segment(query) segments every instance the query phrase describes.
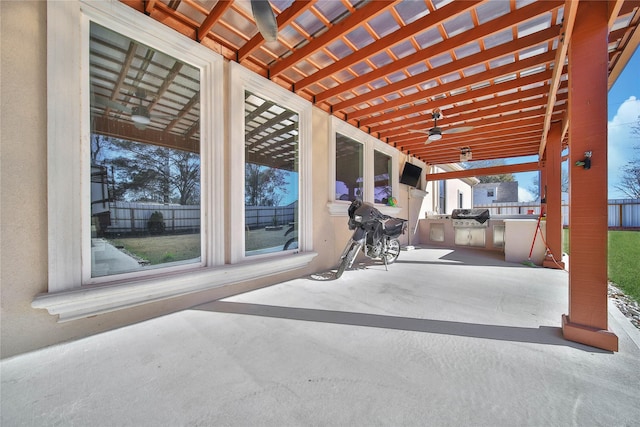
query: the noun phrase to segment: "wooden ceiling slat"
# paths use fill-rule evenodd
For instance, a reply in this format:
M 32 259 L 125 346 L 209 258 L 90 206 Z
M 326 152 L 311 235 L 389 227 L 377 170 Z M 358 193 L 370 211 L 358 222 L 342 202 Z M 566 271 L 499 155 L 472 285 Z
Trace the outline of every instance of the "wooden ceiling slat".
M 285 27 L 314 5 L 318 0 L 297 0 L 292 3 L 290 7 L 286 9 L 276 17 L 278 31 Z M 240 63 L 242 62 L 261 45 L 264 43 L 264 38 L 260 32 L 259 32 L 254 36 L 244 45 L 238 50 L 236 61 Z
M 566 60 L 568 48 L 570 42 L 578 6 L 578 1 L 572 0 L 567 0 L 565 3 L 563 20 L 562 37 L 560 38 L 558 47 L 556 50 L 556 57 L 554 61 L 553 76 L 551 81 L 545 119 L 544 130 L 541 136 L 539 155 L 542 158 L 546 146 L 547 136 L 550 126 L 553 107 L 556 101 L 556 94 L 560 84 L 560 80 L 562 76 L 562 71 Z
M 328 90 L 316 95 L 316 101 L 325 100 L 363 85 L 367 81 L 372 81 L 427 60 L 441 55 L 459 46 L 463 46 L 475 40 L 479 40 L 508 28 L 515 26 L 537 15 L 548 12 L 559 6 L 561 2 L 551 2 L 533 3 L 505 17 L 498 24 L 493 20 L 475 28 L 445 40 L 426 49 L 420 50 L 408 56 L 350 81 L 333 89 Z M 475 64 L 463 65 L 450 71 L 440 72 L 439 76 L 466 68 Z M 428 72 L 424 72 L 424 82 L 438 77 L 427 76 Z M 468 2 L 459 2 L 463 5 Z
M 620 12 L 625 1 L 623 0 L 608 0 L 608 11 L 609 15 L 608 22 L 608 28 L 611 29 L 615 22 Z
M 360 126 L 369 126 L 370 132 L 380 132 L 387 129 L 390 129 L 412 123 L 418 123 L 425 120 L 432 120 L 431 115 L 434 106 L 425 104 L 419 104 L 414 106 L 387 113 L 383 116 L 374 116 L 360 120 Z M 456 104 L 465 103 L 494 94 L 504 92 L 539 83 L 546 83 L 551 77 L 551 71 L 545 71 L 536 74 L 484 87 L 448 97 L 446 99 L 447 104 Z M 418 118 L 412 117 L 403 121 L 397 121 L 390 123 L 377 124 L 383 119 L 387 120 L 399 117 L 402 117 L 428 112 L 422 120 L 413 120 Z
M 426 180 L 431 181 L 466 178 L 476 176 L 488 176 L 509 173 L 527 172 L 537 170 L 539 170 L 540 166 L 536 161 L 527 163 L 508 165 L 503 165 L 484 168 L 478 168 L 460 171 L 446 172 L 431 174 L 426 174 Z
M 514 135 L 507 138 L 490 138 L 485 140 L 473 141 L 462 141 L 431 144 L 414 145 L 404 148 L 416 154 L 431 157 L 439 155 L 456 154 L 449 151 L 453 149 L 458 151 L 462 147 L 470 147 L 479 151 L 481 148 L 494 147 L 498 148 L 510 145 L 526 144 L 535 144 L 539 138 L 539 131 L 530 133 L 523 135 Z
M 278 75 L 288 68 L 295 65 L 306 57 L 311 55 L 354 29 L 366 21 L 370 20 L 394 5 L 401 0 L 395 0 L 391 1 L 372 1 L 335 25 L 331 27 L 324 33 L 311 41 L 303 47 L 295 51 L 290 55 L 269 67 L 269 75 L 273 77 Z
M 399 106 L 434 96 L 492 80 L 496 78 L 520 72 L 524 70 L 548 63 L 555 57 L 554 52 L 548 52 L 539 55 L 491 69 L 464 79 L 457 80 L 449 83 L 444 84 L 394 100 L 387 101 L 381 104 L 348 113 L 346 117 L 350 120 L 380 112 Z M 340 111 L 336 104 L 334 111 Z M 447 103 L 445 98 L 441 103 Z M 436 106 L 436 102 L 432 103 Z
M 543 123 L 539 120 L 526 126 L 508 127 L 501 128 L 492 127 L 488 130 L 478 132 L 474 130 L 465 133 L 444 135 L 443 141 L 445 137 L 447 143 L 463 143 L 477 141 L 487 141 L 512 136 L 522 136 L 522 135 L 535 132 L 538 136 L 541 132 Z M 398 143 L 407 149 L 411 149 L 411 145 L 404 145 L 401 141 L 401 139 L 397 139 Z M 423 138 L 423 146 L 427 139 L 427 135 L 425 134 Z
M 498 58 L 515 53 L 530 46 L 539 44 L 557 37 L 560 26 L 553 26 L 545 30 L 518 39 L 511 43 L 506 43 L 464 58 L 418 74 L 408 78 L 341 102 L 335 105 L 335 109 L 339 111 L 355 105 L 379 98 L 392 93 L 401 91 L 409 87 L 418 85 L 427 81 L 437 79 Z M 351 81 L 341 85 L 335 90 L 328 90 L 316 99 L 322 100 L 333 93 L 343 93 L 359 86 L 356 82 Z
M 376 54 L 382 50 L 388 49 L 419 33 L 423 32 L 439 24 L 442 19 L 450 19 L 472 8 L 482 1 L 477 0 L 473 1 L 455 2 L 445 6 L 403 27 L 399 30 L 383 37 L 360 49 L 356 50 L 350 55 L 306 77 L 295 83 L 295 90 L 298 91 L 307 87 L 316 82 L 320 81 L 329 76 L 338 73 Z M 400 61 L 406 62 L 406 60 L 401 59 Z M 396 70 L 402 68 L 397 66 Z M 420 62 L 418 60 L 412 63 Z
M 202 23 L 196 30 L 196 38 L 198 42 L 199 42 L 207 36 L 207 34 L 220 18 L 232 4 L 234 2 L 231 0 L 219 0 L 212 9 L 206 17 Z
M 136 0 L 120 0 L 140 13 L 146 12 L 152 18 L 193 39 L 202 38 L 202 44 L 308 100 L 318 107 L 405 152 L 417 150 L 426 162 L 459 162 L 459 153 L 454 148 L 433 154 L 433 145 L 424 146 L 424 137 L 417 138 L 407 132 L 408 127 L 426 130 L 432 126 L 431 112 L 439 107 L 445 117 L 437 123 L 444 130 L 461 126 L 474 126 L 472 133 L 446 134 L 438 146 L 492 138 L 501 139 L 474 149 L 474 159 L 524 154 L 544 154 L 546 131 L 552 121 L 562 121 L 563 136 L 570 125 L 566 112 L 566 45 L 569 41 L 567 29 L 580 23 L 571 23 L 575 2 L 567 0 L 534 1 L 519 9 L 515 0 L 499 8 L 484 8 L 489 2 L 451 2 L 438 9 L 434 0 L 423 0 L 430 13 L 405 25 L 402 20 L 403 14 L 395 1 L 365 1 L 359 10 L 350 1 L 341 0 L 346 12 L 335 20 L 308 2 L 297 0 L 276 16 L 279 28 L 298 33 L 302 38 L 280 39 L 277 44 L 265 44 L 259 33 L 250 38 L 233 20 L 239 14 L 244 22 L 252 19 L 249 11 L 234 2 L 231 7 L 234 13 L 214 14 L 215 5 L 205 8 L 200 0 L 183 0 L 178 12 L 178 1 Z M 609 86 L 613 84 L 640 42 L 640 0 L 609 0 L 608 18 L 610 43 Z M 543 27 L 556 25 L 562 12 L 564 41 L 555 42 L 555 36 L 538 44 L 547 48 L 548 52 L 521 60 L 518 54 L 533 48 L 547 30 Z M 410 74 L 409 67 L 448 53 L 454 61 L 424 73 L 419 77 Z M 387 10 L 398 25 L 387 34 L 377 34 L 372 18 Z M 508 142 L 527 128 L 542 123 L 537 143 Z M 357 27 L 366 32 L 374 41 L 358 49 L 345 36 Z M 180 119 L 169 123 L 166 129 L 182 132 L 193 116 L 185 111 L 186 105 L 178 115 Z M 443 40 L 424 49 L 420 48 L 420 36 L 430 29 L 440 34 Z M 488 64 L 498 55 L 508 51 L 515 53 L 515 62 L 491 69 Z M 481 53 L 458 57 L 460 48 L 476 41 Z M 327 47 L 339 39 L 346 44 L 347 54 L 328 51 Z M 450 38 L 452 19 L 464 16 L 466 23 Z M 384 51 L 391 59 L 391 64 L 378 65 L 373 58 Z M 304 10 L 311 12 L 304 27 L 294 19 Z M 486 70 L 466 77 L 463 72 L 472 66 L 475 73 L 483 63 Z M 514 39 L 524 31 L 528 38 L 508 41 L 509 31 Z M 187 132 L 197 133 L 200 125 L 194 122 Z M 379 78 L 388 83 L 382 89 L 377 86 Z M 195 21 L 187 7 L 202 18 Z M 460 78 L 455 81 L 443 79 L 457 74 Z M 408 76 L 398 83 L 397 73 Z M 295 50 L 289 42 L 303 47 Z M 501 15 L 494 19 L 487 12 Z M 522 111 L 528 105 L 535 110 Z M 153 85 L 162 91 L 163 84 Z M 408 44 L 404 55 L 400 49 Z M 106 86 L 101 91 L 110 95 Z M 191 92 L 185 102 L 192 101 Z

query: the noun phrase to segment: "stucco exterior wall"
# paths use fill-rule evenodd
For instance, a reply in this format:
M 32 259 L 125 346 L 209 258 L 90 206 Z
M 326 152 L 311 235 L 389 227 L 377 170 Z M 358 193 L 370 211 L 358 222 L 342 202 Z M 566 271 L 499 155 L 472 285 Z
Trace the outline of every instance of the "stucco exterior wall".
M 209 301 L 267 286 L 289 279 L 327 270 L 335 266 L 345 243 L 350 236 L 346 216 L 331 216 L 327 205 L 331 182 L 329 174 L 329 131 L 330 115 L 319 109 L 313 108 L 312 176 L 313 180 L 313 247 L 317 255 L 308 267 L 247 282 L 235 284 L 59 324 L 46 310 L 32 308 L 31 304 L 35 296 L 48 291 L 47 168 L 47 39 L 47 3 L 42 1 L 0 2 L 1 77 L 0 86 L 1 117 L 0 172 L 0 290 L 1 294 L 0 327 L 0 357 L 4 358 L 66 341 L 80 338 L 191 307 Z M 411 219 L 412 228 L 424 212 L 433 208 L 431 196 L 409 198 L 408 187 L 401 184 L 397 196 L 401 209 L 399 217 Z M 229 167 L 229 133 L 227 128 L 225 132 L 227 167 Z M 406 157 L 399 155 L 396 171 L 400 171 Z M 228 232 L 224 237 L 227 242 L 233 237 Z M 406 234 L 401 241 L 406 245 L 408 238 Z M 226 197 L 231 196 L 226 186 Z

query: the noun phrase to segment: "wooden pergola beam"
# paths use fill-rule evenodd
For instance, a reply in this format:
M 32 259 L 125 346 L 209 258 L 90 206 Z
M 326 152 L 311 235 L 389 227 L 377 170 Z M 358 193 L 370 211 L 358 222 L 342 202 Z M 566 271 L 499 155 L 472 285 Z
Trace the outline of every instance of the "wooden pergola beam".
M 545 148 L 548 134 L 551 123 L 551 117 L 556 100 L 557 92 L 559 88 L 563 70 L 567 57 L 567 53 L 572 34 L 579 2 L 578 0 L 565 0 L 562 31 L 554 62 L 553 75 L 551 81 L 547 105 L 543 131 L 538 154 L 542 159 Z
M 355 11 L 342 21 L 330 28 L 323 34 L 312 40 L 303 47 L 295 51 L 269 68 L 269 74 L 270 78 L 277 76 L 284 71 L 346 34 L 363 23 L 377 16 L 400 1 L 401 0 L 394 0 L 392 1 L 374 1 Z
M 199 27 L 196 30 L 196 38 L 199 43 L 207 36 L 207 34 L 227 9 L 231 6 L 233 2 L 229 0 L 219 0 L 215 5 Z
M 373 115 L 382 112 L 398 107 L 427 99 L 433 96 L 464 88 L 489 81 L 499 77 L 515 73 L 544 64 L 551 62 L 555 56 L 553 52 L 548 52 L 511 63 L 462 79 L 447 83 L 409 95 L 365 108 L 347 113 L 345 118 L 347 121 Z M 380 120 L 384 120 L 384 115 L 380 115 Z
M 451 179 L 458 179 L 479 176 L 487 176 L 504 174 L 509 173 L 515 173 L 535 171 L 539 170 L 540 166 L 538 162 L 527 163 L 508 165 L 504 165 L 481 168 L 467 169 L 459 171 L 447 172 L 432 174 L 426 174 L 426 182 Z
M 278 31 L 287 26 L 315 4 L 318 0 L 297 0 L 286 9 L 277 15 L 276 19 Z M 264 43 L 264 38 L 260 32 L 259 32 L 254 36 L 238 50 L 236 60 L 239 63 L 243 61 Z
M 350 67 L 378 53 L 382 50 L 389 49 L 407 39 L 436 26 L 444 19 L 452 19 L 477 5 L 482 1 L 474 0 L 475 1 L 455 2 L 447 5 L 411 23 L 399 30 L 379 39 L 344 58 L 302 79 L 295 84 L 295 90 L 299 91 L 321 80 Z M 431 48 L 422 50 L 403 58 L 398 59 L 387 65 L 367 74 L 371 76 L 370 80 L 374 79 L 379 75 L 385 75 L 405 68 L 456 47 L 457 43 L 451 44 L 450 40 L 456 39 L 457 42 L 461 36 L 466 36 L 467 32 L 444 41 Z M 493 26 L 494 32 L 501 31 Z
M 360 126 L 369 126 L 369 132 L 378 132 L 424 121 L 432 121 L 433 103 L 422 103 L 406 108 L 386 113 L 382 116 L 373 116 L 360 120 Z M 447 97 L 447 102 L 451 104 L 458 104 L 463 103 L 487 96 L 516 89 L 537 83 L 544 83 L 551 78 L 551 71 L 544 71 L 544 72 L 488 86 L 478 89 L 467 91 L 463 93 Z M 418 116 L 403 120 L 399 120 L 394 122 L 387 122 L 388 120 L 413 114 L 418 114 L 421 113 L 426 113 L 422 116 Z M 448 109 L 444 109 L 443 114 L 448 117 Z
M 350 99 L 334 104 L 334 111 L 340 111 L 356 105 L 400 91 L 413 86 L 419 85 L 427 81 L 437 79 L 456 72 L 460 72 L 468 68 L 485 63 L 497 58 L 512 54 L 528 47 L 548 41 L 558 36 L 560 25 L 555 25 L 545 30 L 531 34 L 513 41 L 480 52 L 413 76 L 368 92 Z M 321 101 L 360 86 L 370 80 L 370 73 L 331 89 L 324 91 L 316 96 L 316 101 Z

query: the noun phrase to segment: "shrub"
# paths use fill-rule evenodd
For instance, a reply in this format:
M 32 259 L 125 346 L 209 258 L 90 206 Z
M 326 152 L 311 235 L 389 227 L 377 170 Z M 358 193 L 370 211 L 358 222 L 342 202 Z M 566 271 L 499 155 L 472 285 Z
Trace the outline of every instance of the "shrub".
M 152 234 L 163 234 L 165 230 L 165 227 L 162 213 L 158 211 L 154 211 L 150 217 L 147 224 L 149 232 Z

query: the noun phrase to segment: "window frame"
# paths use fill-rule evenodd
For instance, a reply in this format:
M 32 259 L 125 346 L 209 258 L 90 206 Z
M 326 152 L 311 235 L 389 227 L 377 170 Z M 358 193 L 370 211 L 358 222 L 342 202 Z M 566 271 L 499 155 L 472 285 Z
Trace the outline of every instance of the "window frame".
M 82 49 L 81 58 L 84 72 L 80 76 L 82 87 L 82 103 L 81 114 L 86 120 L 81 120 L 81 134 L 91 136 L 91 130 L 85 105 L 90 106 L 89 94 L 90 90 L 89 85 L 90 55 L 88 44 L 91 22 L 102 25 L 110 30 L 142 43 L 165 54 L 169 51 L 171 56 L 200 70 L 200 150 L 199 154 L 200 168 L 200 261 L 163 266 L 158 266 L 152 269 L 92 277 L 92 258 L 90 232 L 91 223 L 83 214 L 81 219 L 82 225 L 82 286 L 101 284 L 122 280 L 135 279 L 155 274 L 164 274 L 200 268 L 224 263 L 224 244 L 215 238 L 215 245 L 207 245 L 208 232 L 216 227 L 206 209 L 208 199 L 212 196 L 220 196 L 218 188 L 212 182 L 223 182 L 224 177 L 219 177 L 220 181 L 211 180 L 212 170 L 219 170 L 223 165 L 222 161 L 215 162 L 220 158 L 222 151 L 216 154 L 213 131 L 211 124 L 222 119 L 222 115 L 214 110 L 211 95 L 215 90 L 210 87 L 214 77 L 209 75 L 213 66 L 206 56 L 196 58 L 186 54 L 187 58 L 180 58 L 185 53 L 170 43 L 157 43 L 152 34 L 130 30 L 136 26 L 123 26 L 124 32 L 117 30 L 118 22 L 109 21 L 100 16 L 95 16 L 89 10 L 82 18 L 82 40 L 87 42 L 87 47 Z M 85 179 L 91 166 L 85 154 L 80 160 L 82 167 L 81 181 Z M 89 195 L 81 198 L 81 212 L 91 212 L 91 206 L 87 203 L 91 198 L 89 186 Z M 204 121 L 201 117 L 214 117 L 214 121 Z M 90 140 L 82 138 L 81 145 L 89 144 Z M 220 226 L 216 233 L 223 232 L 224 228 Z M 213 74 L 222 75 L 222 69 Z M 199 60 L 199 64 L 195 65 L 190 62 Z M 222 138 L 218 135 L 217 142 Z
M 223 58 L 209 49 L 119 2 L 81 1 L 47 2 L 47 21 L 58 25 L 47 25 L 47 91 L 48 281 L 47 292 L 37 295 L 32 302 L 32 308 L 46 309 L 51 315 L 58 315 L 58 322 L 64 322 L 251 280 L 307 265 L 316 254 L 310 253 L 275 264 L 266 262 L 235 266 L 225 265 L 227 232 L 225 198 L 229 184 L 225 166 L 225 138 L 224 105 L 226 79 Z M 132 275 L 120 275 L 107 282 L 83 286 L 83 257 L 87 263 L 85 239 L 90 242 L 90 127 L 88 109 L 90 104 L 89 71 L 89 21 L 95 22 L 171 55 L 201 70 L 201 117 L 208 117 L 201 121 L 201 200 L 202 264 L 156 269 Z
M 230 194 L 243 194 L 243 197 L 230 198 L 230 260 L 232 264 L 253 262 L 268 259 L 278 266 L 281 259 L 300 253 L 312 254 L 313 248 L 312 230 L 313 222 L 312 201 L 313 181 L 311 160 L 312 122 L 312 104 L 263 77 L 251 72 L 239 64 L 232 62 L 229 65 L 229 134 L 231 143 L 230 152 L 230 163 L 241 167 L 230 168 Z M 298 114 L 298 130 L 299 134 L 298 145 L 299 154 L 298 173 L 298 249 L 261 254 L 245 255 L 245 203 L 244 199 L 245 189 L 245 124 L 244 120 L 245 104 L 245 90 L 278 104 Z
M 365 191 L 364 187 L 366 179 L 365 164 L 365 159 L 366 153 L 365 144 L 361 141 L 359 141 L 351 136 L 346 134 L 342 132 L 334 132 L 333 135 L 334 140 L 331 146 L 333 154 L 331 157 L 333 160 L 333 166 L 334 170 L 333 175 L 333 190 L 330 194 L 334 201 L 342 203 L 351 203 L 351 201 L 347 201 L 339 199 L 336 199 L 336 194 L 337 176 L 338 170 L 336 162 L 337 148 L 337 135 L 340 134 L 355 143 L 360 145 L 361 147 L 362 158 L 360 159 L 362 163 L 362 176 L 363 180 L 361 189 L 363 196 Z
M 336 176 L 336 134 L 340 133 L 363 145 L 363 174 L 364 178 L 363 189 L 363 201 L 375 205 L 382 213 L 393 216 L 401 213 L 401 208 L 389 206 L 374 202 L 374 150 L 391 157 L 392 170 L 389 178 L 392 188 L 392 197 L 399 201 L 399 177 L 397 172 L 399 163 L 399 151 L 385 143 L 355 127 L 332 115 L 329 124 L 329 185 L 328 202 L 327 206 L 331 216 L 346 216 L 350 202 L 335 199 Z

